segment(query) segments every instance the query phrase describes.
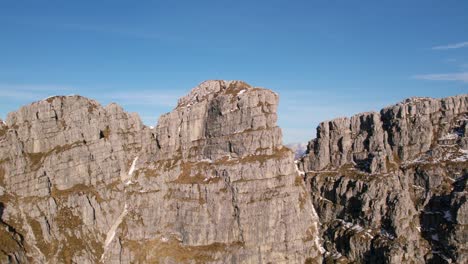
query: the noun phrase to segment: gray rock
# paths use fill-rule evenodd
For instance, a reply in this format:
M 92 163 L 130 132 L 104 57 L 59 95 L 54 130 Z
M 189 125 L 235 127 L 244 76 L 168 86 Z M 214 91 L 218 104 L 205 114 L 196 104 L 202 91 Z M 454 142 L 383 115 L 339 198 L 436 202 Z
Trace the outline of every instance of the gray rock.
M 468 152 L 466 143 L 468 118 L 468 95 L 463 95 L 441 99 L 421 98 L 410 98 L 396 105 L 385 108 L 378 113 L 362 113 L 349 118 L 341 118 L 321 123 L 317 130 L 318 138 L 309 142 L 308 149 L 298 165 L 301 170 L 305 171 L 314 206 L 321 220 L 324 245 L 327 251 L 326 260 L 363 263 L 463 263 L 467 262 L 466 237 L 466 179 L 468 171 Z
M 252 87 L 244 82 L 208 81 L 201 84 L 180 100 L 176 108 L 171 112 L 162 116 L 154 129 L 145 128 L 136 114 L 128 114 L 115 104 L 104 107 L 92 100 L 78 96 L 54 97 L 31 104 L 9 114 L 5 125 L 0 121 L 0 168 L 2 212 L 2 222 L 14 228 L 7 232 L 9 247 L 1 245 L 3 262 L 70 263 L 194 263 L 198 262 L 209 263 L 290 263 L 319 262 L 322 258 L 318 219 L 301 177 L 295 167 L 293 153 L 281 144 L 281 130 L 276 126 L 278 95 L 266 89 Z
M 276 124 L 278 95 L 270 90 L 253 87 L 241 81 L 207 81 L 194 88 L 189 94 L 179 99 L 177 107 L 160 118 L 155 128 L 145 127 L 136 114 L 130 114 L 114 103 L 104 107 L 95 101 L 79 96 L 57 96 L 33 103 L 9 114 L 6 122 L 0 121 L 0 263 L 318 263 L 324 262 L 355 263 L 467 263 L 467 226 L 466 181 L 468 174 L 468 95 L 440 99 L 413 98 L 375 113 L 366 113 L 321 123 L 316 138 L 309 143 L 307 153 L 295 164 L 293 151 L 282 145 L 281 129 Z

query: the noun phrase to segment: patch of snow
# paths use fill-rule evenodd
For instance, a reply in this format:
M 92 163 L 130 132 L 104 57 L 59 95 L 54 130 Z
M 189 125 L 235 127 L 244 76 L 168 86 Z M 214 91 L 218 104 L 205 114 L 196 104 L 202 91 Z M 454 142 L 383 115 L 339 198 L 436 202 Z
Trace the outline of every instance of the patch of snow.
M 123 184 L 128 185 L 129 185 L 133 183 L 131 180 L 132 179 L 129 179 Z
M 204 182 L 206 182 L 212 179 L 220 177 L 218 176 L 214 175 L 216 176 L 209 176 L 204 179 Z
M 115 237 L 116 231 L 119 226 L 128 212 L 127 208 L 127 204 L 126 203 L 124 209 L 122 212 L 113 224 L 109 230 L 106 235 L 106 238 L 104 246 L 104 251 L 101 257 L 101 261 L 103 260 L 106 253 L 108 249 L 108 247 Z
M 51 95 L 53 96 L 48 96 L 48 97 L 43 99 L 43 100 L 47 100 L 52 98 L 55 97 L 60 96 L 58 95 Z
M 243 93 L 247 91 L 244 89 L 240 91 L 239 91 L 237 95 L 239 96 L 243 94 Z
M 128 174 L 129 177 L 131 177 L 135 169 L 136 163 L 138 159 L 138 157 L 136 157 L 133 161 L 129 171 Z
M 458 134 L 456 133 L 450 133 L 445 135 L 442 137 L 438 139 L 440 140 L 453 140 L 458 138 Z
M 125 185 L 128 185 L 132 183 L 131 178 L 135 169 L 137 160 L 138 160 L 138 156 L 137 158 L 136 156 L 132 163 L 128 173 L 127 176 L 123 175 L 121 175 L 121 181 L 124 182 Z
M 468 161 L 468 150 L 463 149 L 459 149 L 459 153 L 461 153 L 461 156 L 458 157 L 453 160 L 454 161 L 461 162 Z
M 321 201 L 329 202 L 331 203 L 333 202 L 328 199 L 321 196 L 320 196 L 317 198 Z
M 364 229 L 363 227 L 357 224 L 353 226 L 352 225 L 351 230 L 356 232 L 357 233 L 363 231 Z
M 169 241 L 169 239 L 165 237 L 161 237 L 161 239 L 160 240 L 165 243 Z
M 325 253 L 326 249 L 325 251 L 325 248 L 323 248 L 320 242 L 319 236 L 315 236 L 314 241 L 319 250 L 321 254 Z
M 342 254 L 338 253 L 340 252 L 336 252 L 334 253 L 333 253 L 331 257 L 335 260 L 336 260 L 342 257 Z
M 206 159 L 201 159 L 200 162 L 204 162 L 213 163 L 213 160 L 205 158 Z
M 302 176 L 305 175 L 305 172 L 300 170 L 298 166 L 296 165 L 298 164 L 295 164 L 295 168 L 297 173 Z

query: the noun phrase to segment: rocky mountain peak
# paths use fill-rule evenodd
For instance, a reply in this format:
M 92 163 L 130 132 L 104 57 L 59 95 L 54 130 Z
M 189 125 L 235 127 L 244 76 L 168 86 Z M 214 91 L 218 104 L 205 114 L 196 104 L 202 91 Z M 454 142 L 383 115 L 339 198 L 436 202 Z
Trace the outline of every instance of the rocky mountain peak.
M 465 263 L 468 259 L 466 252 L 466 232 L 465 227 L 467 210 L 466 197 L 466 181 L 468 177 L 468 94 L 439 99 L 415 97 L 385 108 L 379 112 L 361 113 L 348 118 L 340 118 L 321 123 L 317 129 L 317 138 L 309 142 L 307 152 L 298 165 L 304 171 L 311 190 L 313 202 L 321 220 L 326 249 L 330 253 L 325 257 L 329 262 L 386 263 L 410 262 L 421 263 Z
M 305 155 L 295 164 L 293 151 L 283 146 L 281 130 L 276 124 L 279 95 L 267 89 L 254 87 L 240 81 L 205 81 L 181 98 L 176 108 L 161 116 L 156 127 L 151 129 L 143 125 L 137 114 L 126 113 L 117 103 L 102 106 L 94 100 L 79 96 L 55 96 L 27 105 L 8 115 L 6 123 L 0 122 L 0 263 L 323 263 L 404 263 L 408 262 L 463 263 L 468 261 L 466 253 L 466 233 L 468 161 L 468 95 L 461 95 L 442 99 L 414 98 L 380 110 L 322 122 L 317 129 L 317 138 L 310 141 Z
M 4 235 L 14 247 L 2 248 L 0 257 L 14 262 L 145 263 L 201 262 L 205 263 L 248 262 L 302 263 L 321 259 L 322 250 L 318 236 L 318 220 L 301 177 L 295 167 L 293 153 L 281 144 L 281 129 L 276 125 L 278 96 L 270 90 L 257 88 L 238 81 L 209 81 L 203 83 L 179 100 L 179 104 L 173 111 L 162 116 L 154 130 L 143 126 L 137 116 L 125 112 L 116 103 L 103 107 L 95 101 L 78 96 L 57 96 L 28 105 L 8 115 L 8 126 L 0 135 L 0 149 L 2 224 L 13 228 Z
M 276 126 L 277 114 L 278 96 L 270 90 L 253 87 L 241 81 L 206 81 L 195 88 L 186 96 L 181 98 L 177 107 L 171 112 L 161 116 L 156 127 L 157 141 L 160 155 L 164 156 L 173 153 L 180 153 L 185 158 L 189 159 L 193 157 L 204 159 L 216 159 L 226 156 L 238 157 L 263 153 L 272 153 L 276 148 L 281 146 L 281 130 Z
M 242 81 L 235 81 L 213 80 L 208 80 L 201 83 L 190 91 L 188 95 L 184 96 L 178 100 L 178 106 L 188 106 L 201 101 L 205 99 L 209 96 L 214 96 L 220 93 L 227 93 L 233 96 L 239 95 L 249 89 L 253 89 L 253 87 L 246 83 Z

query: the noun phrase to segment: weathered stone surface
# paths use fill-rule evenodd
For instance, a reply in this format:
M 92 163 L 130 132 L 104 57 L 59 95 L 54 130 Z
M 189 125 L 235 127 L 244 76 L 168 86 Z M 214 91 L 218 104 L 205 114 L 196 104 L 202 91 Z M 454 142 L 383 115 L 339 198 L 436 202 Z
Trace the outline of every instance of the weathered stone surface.
M 177 107 L 170 113 L 163 115 L 153 130 L 143 125 L 137 115 L 126 113 L 114 103 L 103 108 L 95 101 L 78 96 L 54 97 L 31 104 L 9 114 L 5 124 L 0 121 L 0 178 L 2 210 L 2 225 L 7 225 L 4 245 L 0 245 L 2 262 L 31 263 L 227 263 L 316 263 L 322 260 L 318 220 L 302 179 L 295 167 L 293 153 L 281 144 L 281 130 L 276 126 L 278 95 L 268 90 L 254 87 L 242 82 L 210 81 L 201 84 L 180 100 Z
M 382 173 L 391 171 L 391 165 L 400 160 L 412 160 L 420 154 L 429 151 L 436 141 L 444 141 L 444 135 L 452 134 L 457 136 L 452 139 L 445 139 L 459 142 L 459 146 L 466 147 L 466 137 L 460 136 L 466 127 L 466 123 L 463 119 L 468 107 L 468 96 L 455 96 L 442 99 L 422 98 L 411 98 L 395 105 L 383 109 L 378 113 L 374 112 L 358 114 L 350 118 L 340 118 L 321 123 L 317 129 L 317 138 L 309 142 L 309 152 L 303 159 L 303 169 L 307 171 L 316 170 L 335 169 L 346 164 L 351 164 L 358 169 L 372 173 Z
M 274 92 L 237 81 L 207 81 L 194 88 L 188 95 L 181 98 L 173 111 L 161 116 L 156 127 L 151 129 L 143 125 L 137 115 L 127 113 L 114 103 L 104 107 L 92 100 L 78 96 L 57 96 L 33 103 L 9 114 L 6 121 L 0 121 L 0 263 L 323 263 L 468 263 L 466 183 L 468 175 L 468 95 L 441 99 L 413 98 L 375 113 L 366 113 L 321 123 L 316 138 L 309 143 L 307 153 L 295 165 L 293 152 L 282 145 L 280 128 L 276 125 L 278 97 Z
M 468 262 L 466 217 L 468 212 L 466 202 L 466 179 L 468 175 L 467 125 L 468 121 L 468 95 L 462 95 L 443 99 L 413 98 L 383 109 L 378 113 L 365 113 L 321 123 L 317 130 L 318 137 L 310 142 L 307 153 L 297 165 L 305 172 L 313 203 L 321 221 L 327 261 L 370 263 L 462 263 Z

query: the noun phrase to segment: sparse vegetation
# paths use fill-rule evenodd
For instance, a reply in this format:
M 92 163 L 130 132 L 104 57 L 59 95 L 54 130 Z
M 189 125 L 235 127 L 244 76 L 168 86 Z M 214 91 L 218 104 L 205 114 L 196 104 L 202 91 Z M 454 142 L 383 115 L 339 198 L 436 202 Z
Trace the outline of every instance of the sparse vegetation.
M 212 261 L 219 261 L 222 259 L 217 259 L 215 252 L 224 253 L 231 252 L 241 247 L 243 243 L 229 243 L 231 244 L 213 243 L 208 245 L 196 246 L 190 246 L 184 245 L 175 238 L 169 238 L 167 242 L 163 242 L 159 239 L 148 240 L 144 241 L 126 240 L 123 241 L 123 247 L 129 248 L 136 256 L 135 263 L 158 263 L 168 259 L 177 263 L 185 263 L 191 261 L 195 263 L 206 263 Z
M 95 197 L 97 202 L 103 202 L 104 200 L 100 195 L 96 189 L 95 186 L 82 184 L 77 184 L 72 187 L 68 189 L 62 190 L 57 189 L 54 185 L 51 189 L 51 196 L 59 199 L 68 197 L 69 195 L 78 194 L 85 194 L 90 195 Z
M 47 152 L 27 153 L 25 153 L 25 155 L 29 160 L 31 162 L 31 166 L 30 167 L 32 171 L 34 171 L 40 168 L 42 164 L 47 157 L 52 154 L 58 154 L 72 149 L 83 144 L 82 140 L 71 144 L 61 145 L 62 146 L 57 146 Z

